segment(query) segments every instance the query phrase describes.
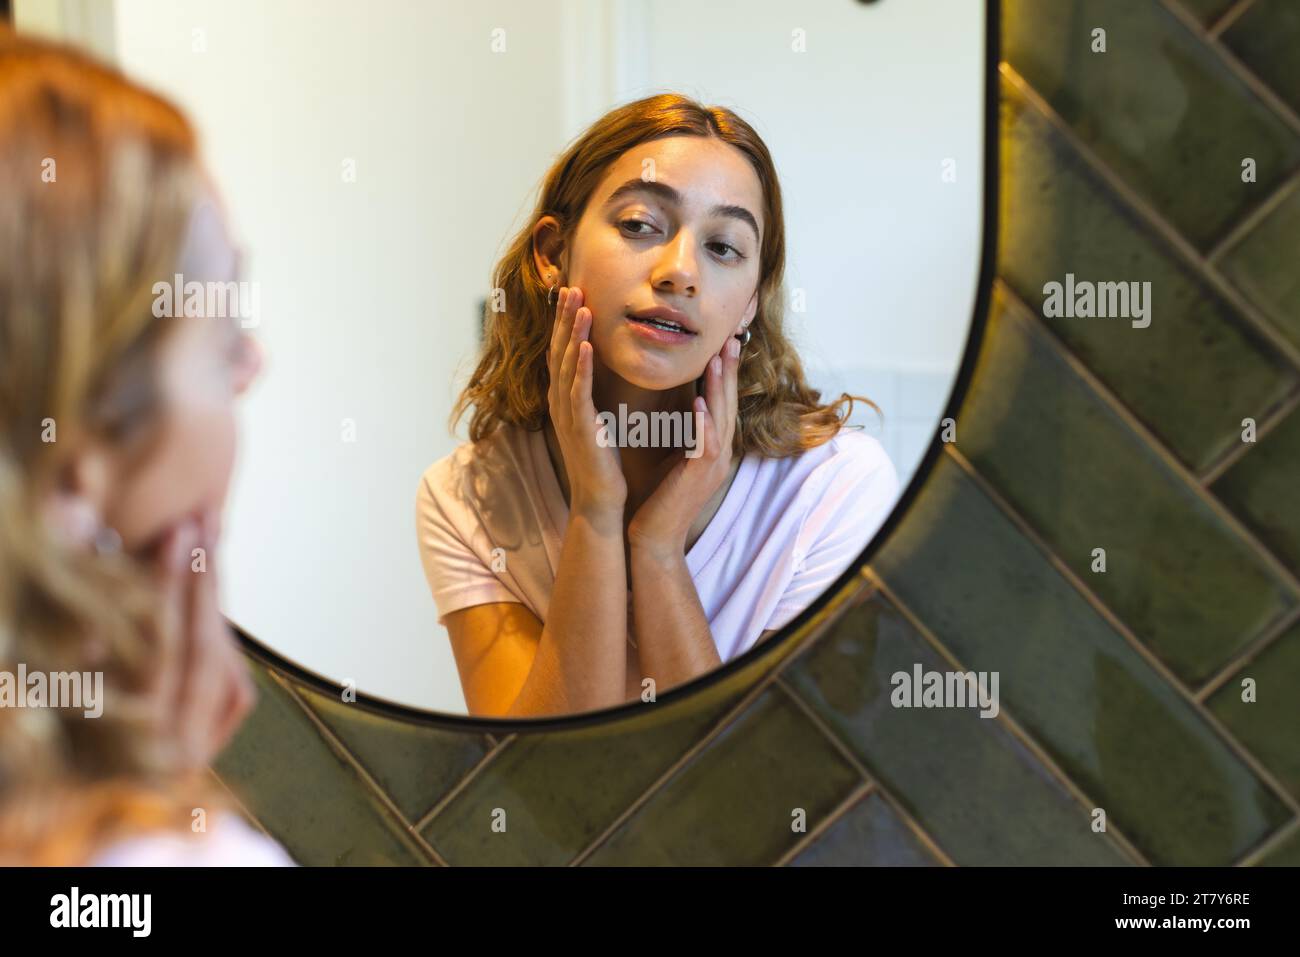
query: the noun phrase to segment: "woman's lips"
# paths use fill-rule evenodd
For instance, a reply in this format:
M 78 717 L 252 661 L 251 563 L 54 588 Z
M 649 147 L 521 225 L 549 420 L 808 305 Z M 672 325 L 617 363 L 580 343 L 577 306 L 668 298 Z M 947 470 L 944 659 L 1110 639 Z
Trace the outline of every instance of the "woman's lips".
M 679 332 L 653 325 L 645 321 L 626 317 L 627 321 L 634 332 L 649 341 L 665 344 L 684 344 L 695 338 L 695 334 L 683 331 Z

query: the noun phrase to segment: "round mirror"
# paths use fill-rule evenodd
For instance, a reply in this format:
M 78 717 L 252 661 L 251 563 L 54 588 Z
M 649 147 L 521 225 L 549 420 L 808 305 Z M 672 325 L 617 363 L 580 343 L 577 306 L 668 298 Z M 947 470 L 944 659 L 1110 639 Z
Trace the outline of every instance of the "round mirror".
M 771 641 L 863 555 L 940 427 L 975 307 L 983 237 L 985 9 L 966 0 L 715 4 L 638 0 L 615 3 L 333 4 L 135 0 L 105 6 L 97 45 L 129 74 L 171 96 L 193 118 L 243 257 L 240 321 L 262 341 L 267 367 L 242 408 L 243 439 L 226 525 L 222 563 L 225 614 L 264 646 L 334 685 L 395 703 L 449 714 L 522 718 L 568 714 L 657 698 Z

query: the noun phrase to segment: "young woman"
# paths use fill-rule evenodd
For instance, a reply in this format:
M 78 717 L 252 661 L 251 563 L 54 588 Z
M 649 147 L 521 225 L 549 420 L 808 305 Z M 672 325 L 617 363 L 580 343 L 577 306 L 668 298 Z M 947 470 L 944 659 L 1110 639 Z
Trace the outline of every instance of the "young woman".
M 237 258 L 196 154 L 193 130 L 172 105 L 73 51 L 0 30 L 0 546 L 0 678 L 9 693 L 0 696 L 0 864 L 93 864 L 292 863 L 278 846 L 243 823 L 205 769 L 252 705 L 253 691 L 243 660 L 217 606 L 218 534 L 235 448 L 234 400 L 257 375 L 260 360 L 254 343 L 231 316 L 158 317 L 158 283 L 233 281 Z M 103 695 L 95 707 L 74 707 L 14 685 L 15 676 L 50 675 L 78 673 Z
M 451 417 L 452 428 L 472 403 L 470 440 L 424 472 L 417 495 L 417 526 L 422 563 L 441 621 L 449 632 L 469 711 L 480 716 L 531 716 L 592 710 L 651 696 L 707 672 L 780 629 L 809 604 L 860 555 L 896 497 L 899 480 L 878 441 L 843 427 L 856 397 L 847 395 L 827 406 L 806 383 L 799 359 L 783 331 L 784 230 L 780 187 L 769 151 L 753 129 L 732 112 L 664 93 L 614 109 L 576 140 L 547 173 L 535 212 L 495 270 L 483 354 Z M 610 425 L 655 413 L 689 417 L 698 448 L 611 439 Z

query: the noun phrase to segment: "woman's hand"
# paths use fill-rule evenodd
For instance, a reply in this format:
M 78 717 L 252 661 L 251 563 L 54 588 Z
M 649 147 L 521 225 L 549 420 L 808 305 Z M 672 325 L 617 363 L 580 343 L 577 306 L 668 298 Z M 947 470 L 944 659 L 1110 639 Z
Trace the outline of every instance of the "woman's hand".
M 191 517 L 171 529 L 162 543 L 155 571 L 164 604 L 158 650 L 163 659 L 154 693 L 155 714 L 168 747 L 168 758 L 176 768 L 191 770 L 207 766 L 227 743 L 256 700 L 255 690 L 234 636 L 219 611 L 215 547 L 218 539 L 219 515 L 209 511 L 197 521 Z M 203 571 L 195 571 L 194 548 L 203 548 Z
M 729 474 L 737 407 L 737 371 L 739 363 L 739 341 L 729 336 L 719 354 L 711 358 L 706 374 L 705 397 L 695 397 L 693 409 L 696 421 L 696 441 L 701 453 L 692 459 L 684 453 L 671 455 L 665 460 L 664 475 L 654 492 L 639 508 L 628 527 L 628 545 L 676 556 L 683 552 L 690 528 Z
M 583 293 L 575 286 L 560 290 L 548 359 L 549 379 L 548 398 L 550 418 L 560 447 L 569 484 L 571 511 L 617 515 L 621 524 L 627 490 L 616 446 L 602 447 L 597 438 L 600 428 L 592 397 L 594 351 L 588 338 L 592 319 L 591 311 L 582 305 Z

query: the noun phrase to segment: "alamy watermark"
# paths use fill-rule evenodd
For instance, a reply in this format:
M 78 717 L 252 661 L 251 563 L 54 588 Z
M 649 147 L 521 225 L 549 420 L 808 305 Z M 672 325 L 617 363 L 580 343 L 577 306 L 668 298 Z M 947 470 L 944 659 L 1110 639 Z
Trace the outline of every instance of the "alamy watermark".
M 51 897 L 50 926 L 54 928 L 130 928 L 134 937 L 149 937 L 151 932 L 151 893 L 81 893 L 79 886 L 72 886 L 68 894 L 57 894 Z
M 260 323 L 260 283 L 247 281 L 185 281 L 183 273 L 176 273 L 171 281 L 161 281 L 154 283 L 151 290 L 154 294 L 152 312 L 155 318 L 171 317 L 220 318 L 238 319 L 242 328 L 254 328 Z
M 0 671 L 0 708 L 29 708 L 82 709 L 86 718 L 99 718 L 103 711 L 103 672 L 28 672 L 26 665 L 20 662 L 17 672 Z
M 954 672 L 924 671 L 921 664 L 916 663 L 911 672 L 899 671 L 891 674 L 891 683 L 894 687 L 890 699 L 894 708 L 957 708 L 980 707 L 980 718 L 995 718 L 1000 710 L 998 694 L 1000 672 Z
M 695 437 L 694 413 L 674 411 L 645 412 L 638 410 L 629 412 L 625 403 L 619 403 L 618 414 L 607 411 L 598 412 L 597 420 L 601 426 L 596 439 L 601 447 L 627 447 L 686 448 L 686 458 L 700 457 L 703 448 Z
M 1042 314 L 1047 318 L 1129 318 L 1133 328 L 1147 328 L 1151 321 L 1151 281 L 1090 282 L 1086 280 L 1076 281 L 1073 273 L 1067 273 L 1064 284 L 1051 280 L 1043 286 Z

